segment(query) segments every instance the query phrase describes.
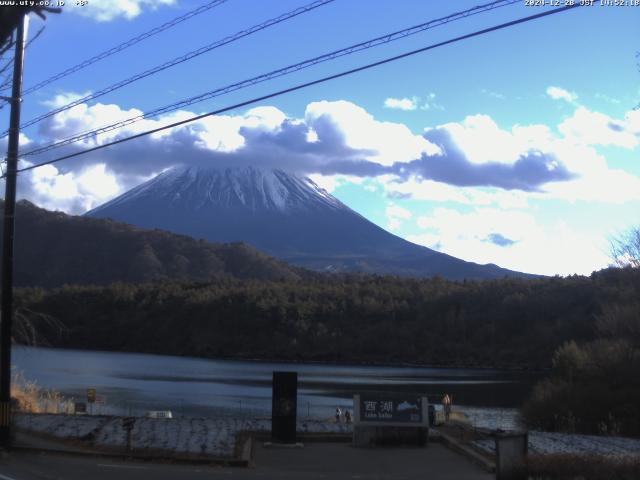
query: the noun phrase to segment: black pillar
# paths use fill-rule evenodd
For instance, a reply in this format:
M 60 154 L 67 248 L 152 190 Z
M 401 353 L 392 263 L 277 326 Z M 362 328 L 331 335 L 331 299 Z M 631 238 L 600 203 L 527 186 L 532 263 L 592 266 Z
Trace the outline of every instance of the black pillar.
M 279 443 L 296 443 L 296 438 L 297 395 L 297 372 L 275 372 L 274 370 L 273 375 L 272 400 L 272 441 Z

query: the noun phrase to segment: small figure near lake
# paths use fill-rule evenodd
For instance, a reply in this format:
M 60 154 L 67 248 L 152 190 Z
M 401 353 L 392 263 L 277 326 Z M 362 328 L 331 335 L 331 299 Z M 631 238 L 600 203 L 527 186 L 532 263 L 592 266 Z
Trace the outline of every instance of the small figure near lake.
M 345 418 L 345 423 L 348 424 L 352 423 L 352 419 L 351 414 L 349 410 L 345 410 L 344 416 Z
M 340 423 L 341 422 L 342 412 L 340 408 L 338 407 L 336 407 L 335 415 L 336 423 Z
M 451 397 L 447 394 L 445 394 L 442 400 L 443 408 L 444 408 L 445 420 L 448 421 L 450 417 L 451 411 L 452 402 Z

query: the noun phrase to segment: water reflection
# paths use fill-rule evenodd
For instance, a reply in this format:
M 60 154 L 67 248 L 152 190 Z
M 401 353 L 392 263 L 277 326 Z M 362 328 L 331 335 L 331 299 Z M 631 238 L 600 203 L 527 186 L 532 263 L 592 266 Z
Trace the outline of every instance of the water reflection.
M 337 405 L 349 407 L 353 394 L 360 392 L 385 391 L 411 392 L 425 395 L 438 401 L 446 391 L 453 396 L 454 404 L 477 408 L 512 408 L 520 406 L 539 376 L 529 373 L 481 369 L 361 366 L 355 365 L 295 364 L 272 362 L 233 361 L 141 354 L 17 347 L 13 351 L 13 365 L 28 379 L 37 381 L 39 386 L 54 389 L 79 401 L 85 398 L 87 387 L 95 387 L 106 399 L 106 405 L 100 407 L 103 413 L 141 412 L 153 409 L 173 409 L 179 414 L 203 416 L 214 414 L 270 414 L 271 376 L 274 370 L 299 371 L 299 413 L 319 416 L 330 416 Z

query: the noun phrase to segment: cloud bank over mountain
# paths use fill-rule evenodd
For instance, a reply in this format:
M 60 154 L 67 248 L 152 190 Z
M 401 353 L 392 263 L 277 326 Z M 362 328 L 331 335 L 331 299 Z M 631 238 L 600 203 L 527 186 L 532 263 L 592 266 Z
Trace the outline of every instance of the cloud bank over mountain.
M 346 101 L 320 101 L 309 103 L 302 118 L 291 117 L 273 106 L 257 107 L 238 114 L 214 116 L 62 163 L 29 174 L 29 188 L 22 193 L 50 197 L 50 205 L 61 199 L 60 208 L 76 213 L 129 188 L 175 164 L 214 163 L 227 166 L 254 165 L 277 168 L 303 175 L 367 177 L 381 178 L 397 196 L 421 197 L 419 189 L 413 191 L 400 187 L 415 184 L 429 187 L 434 181 L 442 187 L 495 187 L 499 190 L 604 201 L 639 197 L 640 180 L 627 172 L 609 168 L 606 161 L 593 147 L 600 145 L 634 149 L 640 140 L 640 112 L 630 112 L 624 119 L 615 119 L 580 106 L 554 130 L 546 125 L 515 125 L 509 130 L 501 128 L 487 115 L 469 115 L 461 121 L 425 128 L 424 134 L 414 133 L 404 124 L 378 120 L 361 107 Z M 39 138 L 54 141 L 94 128 L 141 114 L 137 109 L 125 110 L 116 105 L 99 103 L 91 106 L 83 104 L 52 117 L 40 125 Z M 194 112 L 179 111 L 156 119 L 148 119 L 39 157 L 26 157 L 25 163 L 98 145 L 190 117 Z M 91 184 L 110 185 L 92 191 Z M 609 199 L 612 183 L 618 192 Z M 557 99 L 565 100 L 565 95 L 555 95 Z M 601 188 L 582 188 L 599 184 Z M 72 205 L 70 197 L 79 200 Z
M 610 161 L 606 149 L 633 151 L 640 145 L 640 111 L 630 111 L 616 118 L 578 104 L 578 95 L 559 87 L 548 88 L 545 101 L 562 107 L 566 113 L 557 124 L 500 125 L 488 114 L 473 114 L 449 123 L 423 126 L 421 131 L 412 130 L 402 122 L 381 120 L 360 106 L 346 100 L 309 102 L 302 116 L 289 115 L 274 106 L 262 106 L 230 114 L 209 117 L 84 156 L 21 174 L 18 194 L 46 208 L 80 214 L 103 203 L 175 165 L 258 166 L 283 170 L 309 177 L 329 191 L 349 185 L 378 194 L 386 203 L 378 223 L 415 242 L 470 260 L 482 262 L 497 254 L 504 266 L 523 271 L 536 271 L 523 261 L 525 251 L 536 243 L 547 246 L 555 238 L 566 237 L 567 249 L 554 257 L 576 269 L 581 257 L 597 258 L 597 265 L 607 265 L 602 247 L 569 248 L 570 243 L 580 244 L 580 236 L 561 220 L 552 227 L 539 223 L 529 207 L 541 201 L 566 203 L 587 202 L 603 205 L 618 205 L 640 200 L 640 176 Z M 41 122 L 36 137 L 23 139 L 23 151 L 98 127 L 140 115 L 141 110 L 123 108 L 115 104 L 80 105 Z M 40 156 L 22 158 L 23 166 L 102 144 L 191 117 L 199 112 L 179 111 L 154 119 L 147 119 Z M 67 91 L 50 100 L 49 105 L 65 102 L 78 94 Z M 420 110 L 403 109 L 398 115 L 420 115 Z M 464 236 L 459 233 L 461 221 L 465 226 Z M 490 229 L 485 223 L 491 211 Z M 518 232 L 509 226 L 518 224 Z M 410 209 L 405 202 L 414 202 Z

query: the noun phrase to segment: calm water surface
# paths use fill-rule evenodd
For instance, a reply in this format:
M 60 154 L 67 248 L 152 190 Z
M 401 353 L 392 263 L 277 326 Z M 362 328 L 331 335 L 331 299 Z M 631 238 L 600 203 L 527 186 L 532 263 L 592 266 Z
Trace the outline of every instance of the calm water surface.
M 438 402 L 445 392 L 453 396 L 455 405 L 466 407 L 469 412 L 502 412 L 519 407 L 539 376 L 527 373 L 482 369 L 362 366 L 326 364 L 301 364 L 243 361 L 234 361 L 142 354 L 21 347 L 13 349 L 13 368 L 45 389 L 55 389 L 77 401 L 85 401 L 87 387 L 96 388 L 98 394 L 105 397 L 106 405 L 96 405 L 97 413 L 114 414 L 132 413 L 139 414 L 149 410 L 171 410 L 178 415 L 206 416 L 216 414 L 248 414 L 269 415 L 271 406 L 271 379 L 273 371 L 297 371 L 299 375 L 299 415 L 330 417 L 337 405 L 349 408 L 353 394 L 365 391 L 406 392 L 420 393 Z

